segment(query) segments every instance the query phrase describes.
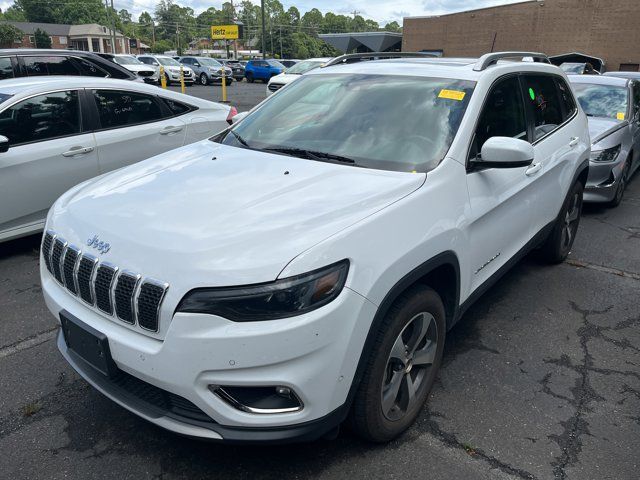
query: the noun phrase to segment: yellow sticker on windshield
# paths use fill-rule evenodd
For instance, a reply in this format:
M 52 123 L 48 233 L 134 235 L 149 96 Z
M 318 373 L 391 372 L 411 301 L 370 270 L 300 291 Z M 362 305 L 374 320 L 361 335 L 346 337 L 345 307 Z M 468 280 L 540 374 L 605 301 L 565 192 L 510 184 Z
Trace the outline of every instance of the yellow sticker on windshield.
M 460 101 L 464 99 L 466 92 L 462 91 L 452 90 L 442 89 L 437 97 L 442 98 Z
M 617 115 L 617 119 L 620 120 L 625 120 L 625 113 L 621 112 L 618 112 Z

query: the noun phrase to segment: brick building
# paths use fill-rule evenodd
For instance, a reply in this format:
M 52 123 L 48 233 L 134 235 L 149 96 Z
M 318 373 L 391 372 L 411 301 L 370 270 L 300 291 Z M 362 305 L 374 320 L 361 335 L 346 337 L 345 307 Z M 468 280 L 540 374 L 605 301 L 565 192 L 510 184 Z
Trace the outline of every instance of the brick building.
M 75 25 L 27 22 L 7 22 L 15 27 L 23 33 L 22 39 L 4 47 L 11 48 L 39 48 L 34 33 L 38 29 L 47 33 L 51 40 L 51 48 L 58 49 L 69 49 L 107 53 L 113 53 L 111 30 L 107 27 L 96 24 L 87 24 Z M 121 32 L 116 32 L 116 53 L 142 53 L 143 48 L 138 40 L 125 37 Z
M 436 51 L 450 57 L 475 57 L 491 51 L 520 50 L 537 51 L 552 55 L 574 52 L 580 52 L 604 59 L 607 70 L 640 70 L 640 0 L 532 0 L 518 3 L 439 16 L 404 18 L 402 51 Z

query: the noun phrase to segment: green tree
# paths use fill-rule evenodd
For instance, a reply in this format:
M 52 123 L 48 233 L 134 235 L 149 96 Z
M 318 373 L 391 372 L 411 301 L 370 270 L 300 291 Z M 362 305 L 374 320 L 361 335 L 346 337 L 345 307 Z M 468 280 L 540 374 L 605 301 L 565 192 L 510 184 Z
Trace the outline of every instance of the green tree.
M 22 38 L 22 32 L 12 25 L 5 23 L 0 23 L 0 46 L 5 47 L 12 47 L 14 41 Z
M 34 32 L 34 36 L 35 44 L 36 48 L 40 48 L 47 49 L 51 48 L 51 40 L 49 34 L 43 30 L 38 28 Z
M 393 22 L 388 22 L 384 27 L 385 32 L 386 31 L 395 32 L 401 32 L 401 28 L 397 21 L 391 21 Z
M 28 21 L 23 10 L 14 4 L 5 11 L 2 16 L 3 20 L 10 21 L 16 21 L 21 22 Z
M 14 6 L 23 12 L 27 21 L 32 22 L 55 23 L 80 24 L 85 23 L 93 23 L 106 24 L 106 11 L 102 0 L 66 0 L 63 2 L 54 2 L 56 1 L 44 2 L 41 0 L 15 0 Z

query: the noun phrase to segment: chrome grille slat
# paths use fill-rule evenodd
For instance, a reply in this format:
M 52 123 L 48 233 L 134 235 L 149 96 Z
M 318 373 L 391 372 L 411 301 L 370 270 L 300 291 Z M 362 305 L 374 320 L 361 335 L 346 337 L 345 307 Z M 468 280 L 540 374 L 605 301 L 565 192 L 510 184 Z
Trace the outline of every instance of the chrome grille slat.
M 133 326 L 138 325 L 141 329 L 155 333 L 159 330 L 160 309 L 169 285 L 151 278 L 144 278 L 139 274 L 125 270 L 120 271 L 119 267 L 107 262 L 100 262 L 98 257 L 83 252 L 74 245 L 70 245 L 53 231 L 48 230 L 43 237 L 41 248 L 46 267 L 53 277 L 72 294 L 77 296 L 87 304 L 103 313 L 116 318 Z
M 51 257 L 52 268 L 52 272 L 55 278 L 59 283 L 64 284 L 62 274 L 62 266 L 61 264 L 63 256 L 67 243 L 62 239 L 58 237 L 54 241 Z
M 100 263 L 96 272 L 94 283 L 94 289 L 97 308 L 111 316 L 113 313 L 112 288 L 118 268 L 112 265 L 105 263 Z

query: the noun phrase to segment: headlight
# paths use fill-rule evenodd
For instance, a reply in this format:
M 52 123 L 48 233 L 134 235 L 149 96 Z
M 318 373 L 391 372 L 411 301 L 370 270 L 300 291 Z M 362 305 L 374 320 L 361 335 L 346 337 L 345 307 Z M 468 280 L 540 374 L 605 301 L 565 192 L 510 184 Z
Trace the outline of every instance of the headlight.
M 188 292 L 177 307 L 176 312 L 204 313 L 216 315 L 237 322 L 270 320 L 300 315 L 324 306 L 336 298 L 344 288 L 349 266 L 348 260 L 342 261 L 314 271 L 300 275 L 262 284 L 224 288 L 199 288 Z
M 621 150 L 621 145 L 617 145 L 617 146 L 602 150 L 597 150 L 591 152 L 590 160 L 596 162 L 610 162 L 615 161 L 619 154 Z

